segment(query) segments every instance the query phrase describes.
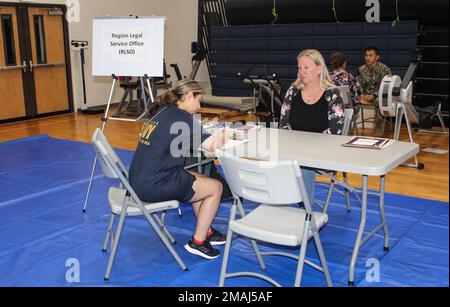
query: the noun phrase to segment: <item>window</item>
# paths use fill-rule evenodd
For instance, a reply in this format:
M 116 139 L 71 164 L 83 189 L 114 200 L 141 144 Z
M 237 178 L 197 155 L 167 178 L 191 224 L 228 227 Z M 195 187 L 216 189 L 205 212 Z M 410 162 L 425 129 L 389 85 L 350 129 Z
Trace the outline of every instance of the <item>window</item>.
M 44 19 L 43 15 L 36 15 L 32 18 L 34 18 L 34 25 L 35 37 L 36 47 L 37 63 L 40 64 L 46 64 L 47 61 L 46 56 L 45 31 L 44 33 Z
M 15 47 L 12 15 L 1 15 L 1 24 L 3 40 L 3 44 L 5 55 L 5 66 L 13 66 L 17 65 L 16 60 Z

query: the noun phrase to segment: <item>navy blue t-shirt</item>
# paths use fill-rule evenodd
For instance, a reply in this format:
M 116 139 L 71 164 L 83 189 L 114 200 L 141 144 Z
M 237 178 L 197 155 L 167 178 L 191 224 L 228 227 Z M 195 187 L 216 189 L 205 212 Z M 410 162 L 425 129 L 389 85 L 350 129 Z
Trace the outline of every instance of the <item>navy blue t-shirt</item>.
M 189 113 L 173 105 L 167 107 L 160 107 L 153 118 L 146 120 L 142 128 L 138 145 L 131 164 L 129 177 L 131 185 L 141 199 L 147 202 L 153 202 L 171 200 L 188 201 L 193 195 L 192 185 L 196 178 L 184 171 L 184 158 L 197 148 L 210 136 L 202 127 L 199 121 Z

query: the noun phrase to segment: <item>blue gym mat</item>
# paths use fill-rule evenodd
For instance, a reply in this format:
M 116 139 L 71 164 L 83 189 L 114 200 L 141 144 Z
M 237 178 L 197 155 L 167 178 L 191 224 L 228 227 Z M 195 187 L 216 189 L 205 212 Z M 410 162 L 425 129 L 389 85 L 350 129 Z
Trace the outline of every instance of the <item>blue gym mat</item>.
M 102 281 L 109 254 L 101 251 L 109 217 L 109 209 L 106 196 L 108 187 L 116 182 L 104 178 L 97 169 L 86 214 L 81 213 L 94 156 L 91 144 L 54 139 L 43 135 L 0 144 L 0 286 L 140 286 L 215 287 L 218 283 L 222 257 L 209 261 L 187 253 L 183 247 L 194 231 L 195 220 L 191 206 L 184 203 L 181 208 L 183 215 L 179 217 L 176 209 L 167 215 L 167 224 L 178 242 L 174 247 L 189 268 L 189 272 L 183 272 L 143 218 L 128 218 L 126 222 L 110 281 Z M 383 236 L 382 231 L 361 248 L 357 264 L 356 286 L 449 286 L 449 212 L 447 203 L 390 194 L 386 194 L 386 212 L 389 225 L 391 250 L 386 254 L 383 250 Z M 333 281 L 335 286 L 347 286 L 349 262 L 359 222 L 360 212 L 357 201 L 352 198 L 352 213 L 346 212 L 344 197 L 334 192 L 329 214 L 329 221 L 320 234 Z M 261 272 L 248 241 L 241 238 L 234 238 L 229 265 L 229 273 L 241 270 Z M 272 256 L 266 258 L 267 274 L 285 286 L 292 286 L 295 278 L 296 261 L 289 259 Z M 326 286 L 321 273 L 305 265 L 302 286 Z M 239 287 L 244 286 L 257 287 L 269 285 L 253 277 L 226 279 L 226 286 Z M 215 222 L 215 227 L 225 233 L 232 203 L 226 201 L 221 207 Z M 379 223 L 377 198 L 369 196 L 367 230 L 371 229 Z M 72 277 L 74 259 L 79 264 L 80 282 L 70 283 L 65 277 Z M 116 150 L 126 165 L 130 163 L 133 152 Z M 379 263 L 380 280 L 373 282 L 373 258 Z M 261 245 L 262 250 L 283 250 L 298 253 L 298 249 L 280 248 L 269 245 Z M 317 263 L 314 244 L 309 244 L 307 256 Z M 317 198 L 323 200 L 326 195 L 326 188 L 317 187 Z M 251 210 L 256 204 L 245 203 L 246 209 Z

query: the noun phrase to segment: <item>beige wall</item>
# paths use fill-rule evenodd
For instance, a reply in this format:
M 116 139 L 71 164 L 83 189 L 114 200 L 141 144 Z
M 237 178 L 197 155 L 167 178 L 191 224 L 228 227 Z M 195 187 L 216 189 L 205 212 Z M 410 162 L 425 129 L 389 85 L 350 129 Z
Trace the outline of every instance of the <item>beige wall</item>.
M 178 63 L 182 74 L 188 76 L 192 68 L 191 63 L 192 54 L 191 53 L 191 42 L 197 41 L 198 31 L 198 0 L 161 0 L 163 15 L 167 16 L 166 25 L 165 53 L 167 64 L 174 63 Z M 209 76 L 206 63 L 202 62 L 200 69 L 197 75 L 196 79 L 204 88 L 209 94 L 211 90 Z M 176 79 L 175 73 L 172 68 L 168 66 L 169 73 L 174 81 Z
M 175 74 L 169 64 L 178 63 L 183 75 L 188 75 L 191 69 L 190 61 L 192 56 L 190 52 L 190 43 L 197 40 L 198 0 L 80 0 L 80 22 L 73 22 L 69 24 L 69 35 L 71 40 L 88 40 L 91 47 L 92 37 L 92 19 L 97 16 L 123 16 L 134 15 L 147 16 L 151 15 L 166 16 L 165 49 L 165 57 L 168 71 L 173 81 L 177 80 Z M 88 106 L 105 105 L 107 102 L 112 80 L 106 77 L 92 77 L 91 72 L 91 60 L 92 50 L 89 49 L 86 59 L 85 71 Z M 77 53 L 71 52 L 72 75 L 75 109 L 79 108 L 82 103 L 80 66 L 80 61 Z M 206 65 L 203 63 L 197 78 L 209 93 L 210 87 Z M 43 1 L 32 1 L 38 3 L 46 3 L 65 4 L 66 0 L 47 0 Z M 117 88 L 115 92 L 114 101 L 118 102 L 122 94 L 121 89 Z M 9 0 L 4 2 L 18 2 Z

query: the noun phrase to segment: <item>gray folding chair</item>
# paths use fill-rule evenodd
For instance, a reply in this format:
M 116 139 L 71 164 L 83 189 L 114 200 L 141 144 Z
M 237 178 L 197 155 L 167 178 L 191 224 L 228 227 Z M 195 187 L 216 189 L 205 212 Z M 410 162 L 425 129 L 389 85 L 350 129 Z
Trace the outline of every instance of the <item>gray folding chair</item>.
M 355 126 L 357 130 L 357 124 L 361 124 L 363 131 L 365 128 L 365 123 L 373 123 L 374 127 L 374 135 L 382 135 L 383 121 L 384 119 L 379 110 L 378 103 L 379 102 L 373 102 L 375 103 L 367 104 L 360 104 L 361 122 L 355 122 Z M 365 110 L 372 111 L 374 115 L 369 117 L 365 117 Z
M 223 261 L 220 277 L 219 286 L 224 286 L 225 279 L 240 276 L 249 276 L 262 279 L 275 286 L 280 287 L 279 283 L 265 275 L 252 272 L 227 273 L 227 268 L 233 234 L 237 234 L 251 239 L 289 247 L 300 247 L 299 255 L 282 252 L 260 252 L 257 247 L 255 250 L 261 269 L 265 270 L 265 266 L 261 256 L 275 255 L 292 258 L 298 261 L 294 286 L 300 286 L 304 265 L 304 263 L 324 273 L 328 286 L 332 286 L 332 282 L 319 236 L 319 231 L 326 223 L 328 219 L 327 214 L 313 212 L 308 199 L 299 164 L 295 161 L 253 161 L 236 157 L 224 151 L 217 150 L 216 154 L 220 161 L 227 181 L 235 199 L 231 212 Z M 320 261 L 321 266 L 305 259 L 307 243 L 313 237 Z M 241 219 L 236 220 L 237 209 L 242 208 L 241 198 L 262 204 L 247 215 L 241 211 Z M 304 209 L 300 209 L 298 205 L 302 200 L 304 204 Z
M 95 152 L 104 175 L 109 178 L 119 179 L 120 183 L 120 187 L 110 187 L 108 194 L 108 199 L 111 211 L 111 215 L 105 240 L 103 246 L 103 251 L 106 252 L 110 241 L 111 247 L 111 251 L 104 279 L 108 281 L 110 276 L 125 220 L 126 216 L 144 216 L 152 228 L 178 263 L 183 270 L 187 271 L 187 267 L 173 248 L 171 244 L 176 242 L 165 225 L 164 221 L 165 211 L 172 209 L 178 209 L 179 203 L 175 200 L 157 203 L 146 203 L 141 201 L 129 183 L 128 178 L 128 171 L 115 152 L 100 129 L 96 129 L 92 138 Z M 116 216 L 120 216 L 115 235 L 113 230 L 114 222 Z M 160 219 L 158 212 L 164 214 Z
M 347 211 L 349 212 L 351 211 L 350 196 L 350 192 L 355 190 L 348 183 L 348 177 L 347 173 L 343 172 L 343 181 L 337 180 L 337 171 L 329 172 L 322 170 L 317 170 L 317 173 L 326 177 L 332 181 L 329 184 L 327 183 L 324 185 L 328 186 L 328 191 L 326 199 L 323 204 L 317 200 L 313 201 L 318 205 L 324 210 L 324 213 L 327 213 L 329 205 L 332 195 L 333 191 L 335 191 L 346 197 L 346 201 Z M 350 129 L 353 119 L 354 109 L 350 108 L 345 110 L 345 115 L 344 124 L 342 132 L 342 135 L 349 135 Z M 344 192 L 336 189 L 334 185 L 338 183 L 345 188 Z M 359 200 L 359 195 L 355 194 L 358 198 Z M 332 175 L 329 174 L 332 173 Z
M 349 115 L 351 116 L 351 120 L 347 123 L 347 120 L 345 123 L 346 126 L 344 128 L 345 134 L 343 131 L 342 135 L 349 135 L 349 134 L 354 132 L 355 128 L 357 133 L 357 127 L 356 123 L 357 119 L 357 113 L 356 115 L 352 106 L 351 106 L 349 85 L 344 85 L 346 86 L 338 86 L 335 88 L 339 89 L 344 103 L 345 109 L 351 109 L 354 111 L 350 114 L 351 113 L 346 113 L 345 118 L 349 120 Z
M 347 108 L 350 106 L 350 102 L 349 87 L 348 85 L 343 85 L 345 86 L 337 86 L 336 88 L 340 90 L 341 95 L 343 99 L 344 106 Z

